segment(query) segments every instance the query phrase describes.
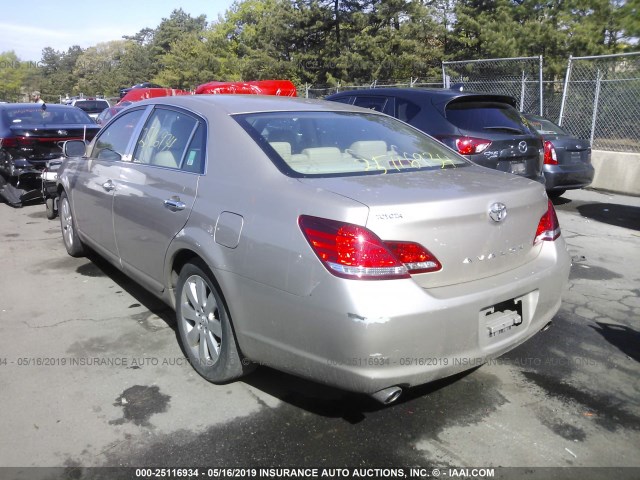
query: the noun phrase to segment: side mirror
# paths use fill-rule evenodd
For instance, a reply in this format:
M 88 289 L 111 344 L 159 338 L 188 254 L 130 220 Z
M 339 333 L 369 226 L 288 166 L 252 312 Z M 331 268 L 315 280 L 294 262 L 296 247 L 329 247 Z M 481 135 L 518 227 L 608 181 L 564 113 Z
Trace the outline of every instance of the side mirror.
M 70 140 L 63 143 L 63 153 L 65 157 L 81 157 L 85 156 L 86 152 L 86 145 L 84 141 L 80 140 Z

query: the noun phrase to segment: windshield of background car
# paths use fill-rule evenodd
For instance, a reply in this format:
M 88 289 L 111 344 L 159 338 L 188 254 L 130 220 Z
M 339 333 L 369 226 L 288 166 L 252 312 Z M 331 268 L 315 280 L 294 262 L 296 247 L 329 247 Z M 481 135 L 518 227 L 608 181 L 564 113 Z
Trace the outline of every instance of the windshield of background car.
M 77 107 L 88 113 L 98 113 L 109 107 L 108 102 L 104 101 L 82 101 L 80 102 L 76 102 L 75 105 Z
M 26 125 L 43 125 L 54 124 L 58 125 L 71 124 L 93 124 L 93 122 L 87 114 L 80 110 L 70 107 L 64 107 L 48 106 L 44 110 L 41 104 L 34 104 L 34 106 L 22 106 L 15 108 L 3 109 L 2 113 L 3 117 L 3 123 L 13 126 Z
M 518 111 L 510 105 L 501 102 L 481 101 L 463 101 L 457 100 L 449 103 L 446 107 L 446 117 L 449 121 L 460 129 L 479 132 L 479 131 L 524 134 L 532 133 L 524 123 Z
M 234 117 L 283 173 L 292 176 L 337 176 L 398 173 L 413 171 L 462 167 L 469 164 L 466 160 L 419 131 L 392 118 L 383 115 L 352 112 L 271 112 L 269 113 L 241 114 Z
M 548 120 L 540 118 L 528 118 L 529 123 L 533 126 L 539 134 L 544 135 L 567 135 L 569 134 L 560 127 L 552 122 Z

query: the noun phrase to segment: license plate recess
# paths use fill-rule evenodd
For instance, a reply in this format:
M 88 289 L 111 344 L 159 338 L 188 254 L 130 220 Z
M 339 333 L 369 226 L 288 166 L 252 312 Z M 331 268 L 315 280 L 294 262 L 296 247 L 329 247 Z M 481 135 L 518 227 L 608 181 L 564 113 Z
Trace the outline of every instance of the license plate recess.
M 486 335 L 490 338 L 494 338 L 522 324 L 523 320 L 522 313 L 522 297 L 520 297 L 499 303 L 481 310 L 480 313 L 480 318 L 485 328 Z

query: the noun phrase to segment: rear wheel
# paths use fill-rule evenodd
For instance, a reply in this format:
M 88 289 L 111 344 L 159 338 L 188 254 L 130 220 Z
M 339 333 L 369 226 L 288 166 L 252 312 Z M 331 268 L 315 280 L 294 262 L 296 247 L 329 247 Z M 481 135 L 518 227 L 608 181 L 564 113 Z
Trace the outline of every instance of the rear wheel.
M 75 221 L 67 194 L 63 191 L 60 196 L 59 206 L 60 212 L 60 218 L 63 241 L 68 254 L 74 257 L 79 257 L 84 255 L 84 247 L 78 235 Z
M 54 199 L 50 197 L 49 197 L 45 199 L 46 215 L 49 220 L 55 219 L 54 218 L 56 217 L 57 213 L 54 208 Z
M 201 376 L 213 383 L 224 383 L 239 377 L 251 370 L 249 362 L 241 357 L 224 299 L 207 266 L 201 260 L 195 260 L 183 267 L 178 279 L 176 294 L 176 311 L 179 334 L 183 347 L 192 366 Z

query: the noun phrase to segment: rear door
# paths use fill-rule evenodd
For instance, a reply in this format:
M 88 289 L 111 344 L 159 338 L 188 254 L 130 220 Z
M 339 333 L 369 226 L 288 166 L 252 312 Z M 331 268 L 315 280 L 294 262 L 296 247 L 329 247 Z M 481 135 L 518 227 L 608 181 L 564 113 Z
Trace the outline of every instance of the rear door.
M 194 115 L 181 110 L 164 107 L 156 107 L 147 120 L 137 141 L 132 158 L 119 172 L 117 192 L 114 199 L 114 225 L 116 240 L 123 267 L 130 275 L 150 288 L 159 291 L 163 288 L 163 276 L 165 255 L 171 241 L 186 223 L 195 199 L 199 176 L 204 170 L 205 122 Z

